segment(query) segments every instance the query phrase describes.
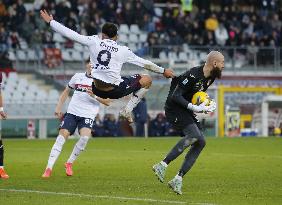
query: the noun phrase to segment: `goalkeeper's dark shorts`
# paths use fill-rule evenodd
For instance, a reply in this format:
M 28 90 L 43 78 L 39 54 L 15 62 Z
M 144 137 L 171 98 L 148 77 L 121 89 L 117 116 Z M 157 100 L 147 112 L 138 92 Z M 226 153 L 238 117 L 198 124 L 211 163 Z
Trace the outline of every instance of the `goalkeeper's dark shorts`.
M 185 109 L 176 105 L 172 108 L 165 107 L 165 114 L 168 121 L 168 122 L 172 124 L 173 128 L 177 131 L 181 133 L 184 128 L 188 126 L 186 125 L 192 124 L 196 124 L 199 129 L 202 130 L 202 127 L 198 119 L 197 119 L 195 114 L 191 111 L 187 109 Z

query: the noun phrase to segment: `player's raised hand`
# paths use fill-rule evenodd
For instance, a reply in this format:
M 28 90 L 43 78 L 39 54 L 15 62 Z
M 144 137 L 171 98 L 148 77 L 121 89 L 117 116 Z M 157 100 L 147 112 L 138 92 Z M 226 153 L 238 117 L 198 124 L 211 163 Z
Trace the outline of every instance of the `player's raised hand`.
M 53 20 L 53 16 L 48 14 L 49 13 L 45 10 L 40 10 L 40 14 L 42 18 L 46 23 L 50 23 L 51 20 Z
M 163 76 L 167 78 L 171 78 L 175 77 L 174 72 L 172 69 L 168 68 L 164 70 Z
M 3 120 L 6 120 L 7 119 L 7 115 L 4 111 L 0 111 L 0 115 Z

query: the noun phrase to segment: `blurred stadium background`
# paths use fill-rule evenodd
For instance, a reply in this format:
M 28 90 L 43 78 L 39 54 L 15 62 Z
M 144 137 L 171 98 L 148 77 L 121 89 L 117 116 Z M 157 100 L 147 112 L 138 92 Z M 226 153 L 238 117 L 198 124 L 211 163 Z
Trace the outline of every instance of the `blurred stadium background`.
M 0 0 L 0 70 L 4 73 L 3 92 L 5 108 L 10 119 L 2 122 L 2 134 L 5 138 L 16 137 L 36 137 L 43 138 L 56 136 L 59 122 L 54 116 L 54 110 L 60 93 L 73 74 L 84 70 L 84 62 L 88 57 L 88 52 L 85 47 L 66 39 L 58 34 L 51 32 L 49 27 L 39 18 L 39 9 L 45 9 L 52 13 L 57 21 L 78 32 L 85 35 L 99 34 L 101 26 L 106 21 L 116 22 L 119 26 L 119 43 L 126 45 L 139 55 L 165 67 L 172 67 L 178 75 L 191 67 L 198 65 L 204 61 L 208 52 L 214 50 L 222 51 L 225 56 L 225 69 L 222 79 L 217 81 L 209 91 L 209 95 L 217 101 L 218 107 L 217 112 L 209 116 L 200 116 L 207 136 L 264 136 L 281 135 L 282 121 L 282 52 L 281 48 L 282 8 L 282 0 L 196 0 L 177 1 L 139 0 L 126 1 L 122 0 L 103 0 L 99 1 L 81 0 L 37 0 L 33 1 L 11 0 Z M 173 136 L 175 133 L 165 119 L 163 109 L 169 86 L 169 81 L 156 74 L 150 73 L 154 77 L 153 86 L 140 109 L 135 112 L 143 114 L 139 123 L 145 124 L 145 136 Z M 113 106 L 107 108 L 103 107 L 94 127 L 94 136 L 134 136 L 134 130 L 125 122 L 118 119 L 117 113 L 127 99 L 115 101 Z M 123 75 L 147 72 L 135 66 L 127 65 L 123 69 Z

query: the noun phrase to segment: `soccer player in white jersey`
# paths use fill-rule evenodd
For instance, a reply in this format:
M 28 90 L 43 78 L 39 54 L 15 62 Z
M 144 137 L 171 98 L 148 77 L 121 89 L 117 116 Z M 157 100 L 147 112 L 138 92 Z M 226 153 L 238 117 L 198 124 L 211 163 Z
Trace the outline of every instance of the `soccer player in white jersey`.
M 90 54 L 90 58 L 93 65 L 92 75 L 94 80 L 92 87 L 94 94 L 102 98 L 106 98 L 117 99 L 130 94 L 133 93 L 133 95 L 128 103 L 123 110 L 121 110 L 120 115 L 126 118 L 130 122 L 132 122 L 131 113 L 134 107 L 139 103 L 151 86 L 152 80 L 150 76 L 137 74 L 129 77 L 121 77 L 121 68 L 124 63 L 131 63 L 142 67 L 153 72 L 163 74 L 164 77 L 169 78 L 175 77 L 172 69 L 165 69 L 155 64 L 148 60 L 143 59 L 135 55 L 128 47 L 119 45 L 116 43 L 118 30 L 115 24 L 111 23 L 105 23 L 102 28 L 102 38 L 98 37 L 98 35 L 88 36 L 81 35 L 74 31 L 64 26 L 53 19 L 53 16 L 48 14 L 45 10 L 40 10 L 41 16 L 45 22 L 49 23 L 53 30 L 70 39 L 80 43 L 88 47 Z
M 4 146 L 2 142 L 1 134 L 0 132 L 0 179 L 8 179 L 9 177 L 9 176 L 6 172 L 4 168 Z M 7 114 L 4 112 L 3 103 L 2 91 L 1 91 L 3 76 L 2 77 L 2 72 L 0 72 L 0 118 L 4 120 L 8 119 L 7 118 Z M 1 128 L 0 131 L 1 132 Z
M 110 100 L 108 99 L 103 99 L 96 96 L 92 93 L 91 88 L 93 79 L 90 76 L 91 68 L 91 64 L 88 62 L 86 65 L 86 69 L 87 69 L 85 73 L 76 73 L 71 79 L 68 84 L 68 85 L 62 93 L 60 97 L 55 111 L 55 115 L 60 119 L 63 117 L 60 127 L 59 134 L 51 150 L 49 157 L 47 166 L 43 175 L 41 176 L 44 178 L 49 178 L 51 175 L 53 167 L 58 157 L 67 138 L 74 133 L 77 127 L 81 137 L 75 145 L 71 154 L 69 158 L 65 164 L 66 172 L 67 176 L 73 176 L 72 164 L 83 150 L 84 150 L 91 135 L 91 129 L 93 125 L 95 118 L 99 111 L 99 102 L 109 106 Z M 74 92 L 68 107 L 67 112 L 64 116 L 61 110 L 62 107 L 69 94 L 69 93 L 73 88 Z

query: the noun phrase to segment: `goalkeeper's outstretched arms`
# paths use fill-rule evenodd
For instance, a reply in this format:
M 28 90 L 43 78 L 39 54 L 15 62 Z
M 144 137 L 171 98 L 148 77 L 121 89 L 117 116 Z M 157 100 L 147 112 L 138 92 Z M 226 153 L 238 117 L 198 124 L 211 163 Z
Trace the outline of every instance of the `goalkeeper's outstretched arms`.
M 58 22 L 54 20 L 53 16 L 50 14 L 45 10 L 41 10 L 40 13 L 41 17 L 46 23 L 50 24 L 51 28 L 55 31 L 59 33 L 65 37 L 72 40 L 82 44 L 88 46 L 95 43 L 95 38 L 99 38 L 96 36 L 85 36 L 78 33 L 66 27 Z

